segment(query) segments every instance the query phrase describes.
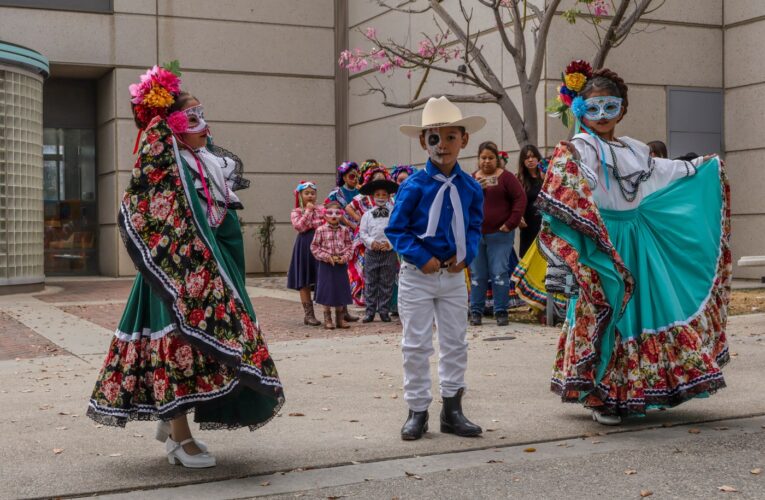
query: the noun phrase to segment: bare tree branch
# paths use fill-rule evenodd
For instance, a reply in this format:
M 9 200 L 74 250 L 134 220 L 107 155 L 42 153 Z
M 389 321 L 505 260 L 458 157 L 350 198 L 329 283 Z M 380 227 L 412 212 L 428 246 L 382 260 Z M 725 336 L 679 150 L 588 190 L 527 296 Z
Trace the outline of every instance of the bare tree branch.
M 536 90 L 540 80 L 546 51 L 546 43 L 552 21 L 556 14 L 556 12 L 561 0 L 551 0 L 545 9 L 539 28 L 535 50 L 534 59 L 530 71 L 529 85 Z
M 383 87 L 370 87 L 365 94 L 379 93 L 383 95 L 383 106 L 401 109 L 413 109 L 426 103 L 429 99 L 444 96 L 450 101 L 456 103 L 478 103 L 485 104 L 498 102 L 497 98 L 490 94 L 485 93 L 476 95 L 462 94 L 443 94 L 431 95 L 412 100 L 404 103 L 389 101 L 386 93 Z
M 387 8 L 393 11 L 410 14 L 421 14 L 431 10 L 431 7 L 429 6 L 419 9 L 407 9 L 401 8 L 401 5 L 416 3 L 416 0 L 407 0 L 403 2 L 399 3 L 398 7 L 390 6 L 386 1 L 382 0 L 377 0 L 378 5 L 382 7 Z
M 653 0 L 633 0 L 635 4 L 634 11 L 625 19 L 626 13 L 632 1 L 630 0 L 620 0 L 620 3 L 603 38 L 603 41 L 592 63 L 593 68 L 598 69 L 604 66 L 605 60 L 611 49 L 621 43 L 627 36 L 635 24 L 645 12 Z

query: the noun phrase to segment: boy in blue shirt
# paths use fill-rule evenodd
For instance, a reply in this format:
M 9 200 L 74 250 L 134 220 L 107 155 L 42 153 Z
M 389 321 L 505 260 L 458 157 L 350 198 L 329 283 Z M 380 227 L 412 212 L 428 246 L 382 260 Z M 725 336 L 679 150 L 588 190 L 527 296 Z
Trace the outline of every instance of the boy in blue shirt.
M 479 436 L 483 431 L 462 414 L 461 399 L 466 387 L 464 377 L 467 364 L 467 331 L 468 302 L 464 270 L 477 253 L 483 216 L 483 193 L 479 184 L 461 169 L 457 161 L 460 150 L 467 146 L 469 135 L 485 126 L 485 119 L 476 116 L 463 118 L 460 110 L 444 97 L 430 99 L 423 109 L 422 126 L 402 125 L 399 129 L 406 135 L 419 139 L 421 146 L 430 155 L 426 167 L 408 178 L 399 189 L 391 218 L 385 233 L 402 260 L 399 282 L 398 308 L 403 330 L 404 398 L 409 407 L 408 417 L 401 431 L 402 440 L 415 440 L 421 438 L 428 428 L 428 407 L 432 400 L 429 359 L 434 352 L 432 327 L 435 320 L 439 344 L 439 368 L 440 390 L 443 401 L 440 423 L 441 432 L 452 433 L 462 436 Z

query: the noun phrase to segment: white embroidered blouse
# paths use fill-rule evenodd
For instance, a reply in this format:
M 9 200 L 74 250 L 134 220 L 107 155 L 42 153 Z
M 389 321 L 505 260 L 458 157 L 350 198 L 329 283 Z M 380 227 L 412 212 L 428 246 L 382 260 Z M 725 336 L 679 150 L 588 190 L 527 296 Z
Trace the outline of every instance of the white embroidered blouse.
M 638 207 L 643 198 L 665 187 L 673 181 L 683 177 L 694 175 L 698 166 L 704 161 L 702 156 L 691 161 L 650 158 L 650 148 L 645 144 L 629 137 L 620 137 L 617 141 L 609 142 L 600 140 L 588 134 L 581 133 L 574 136 L 571 141 L 575 146 L 580 156 L 583 174 L 587 177 L 596 203 L 601 208 L 624 211 Z M 622 180 L 622 184 L 628 191 L 635 191 L 634 198 L 630 201 L 624 194 L 615 176 L 613 168 L 615 164 L 622 179 L 628 176 L 632 176 L 628 181 Z M 602 154 L 608 167 L 604 172 L 601 161 Z M 608 175 L 608 184 L 605 182 Z M 638 185 L 631 184 L 630 180 Z

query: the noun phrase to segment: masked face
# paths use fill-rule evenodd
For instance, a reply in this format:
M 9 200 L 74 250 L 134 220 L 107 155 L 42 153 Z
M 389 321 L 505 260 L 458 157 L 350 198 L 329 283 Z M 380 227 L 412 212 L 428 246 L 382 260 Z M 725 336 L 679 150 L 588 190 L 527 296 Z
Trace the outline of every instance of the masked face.
M 325 209 L 325 219 L 329 224 L 333 225 L 337 225 L 344 213 L 342 209 L 332 206 L 332 207 Z
M 382 207 L 386 205 L 389 199 L 389 193 L 385 190 L 376 190 L 374 193 L 374 201 L 377 206 Z
M 585 100 L 586 110 L 584 117 L 590 121 L 609 120 L 615 119 L 620 115 L 622 108 L 622 99 L 614 96 L 601 96 L 597 97 L 592 97 Z
M 184 110 L 188 120 L 188 127 L 185 133 L 200 133 L 206 130 L 208 127 L 204 117 L 204 109 L 202 104 L 190 107 Z

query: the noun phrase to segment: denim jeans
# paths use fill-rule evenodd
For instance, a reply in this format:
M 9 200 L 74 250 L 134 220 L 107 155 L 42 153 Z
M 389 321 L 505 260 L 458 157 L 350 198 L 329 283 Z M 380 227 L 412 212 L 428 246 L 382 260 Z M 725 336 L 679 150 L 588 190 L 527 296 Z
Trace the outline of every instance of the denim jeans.
M 500 232 L 482 235 L 477 254 L 470 266 L 471 280 L 470 305 L 471 312 L 483 314 L 489 278 L 492 282 L 492 286 L 495 312 L 506 312 L 509 304 L 510 276 L 509 262 L 513 247 L 514 237 L 514 231 L 506 233 Z

